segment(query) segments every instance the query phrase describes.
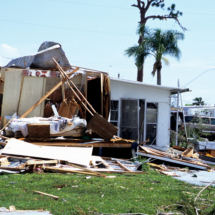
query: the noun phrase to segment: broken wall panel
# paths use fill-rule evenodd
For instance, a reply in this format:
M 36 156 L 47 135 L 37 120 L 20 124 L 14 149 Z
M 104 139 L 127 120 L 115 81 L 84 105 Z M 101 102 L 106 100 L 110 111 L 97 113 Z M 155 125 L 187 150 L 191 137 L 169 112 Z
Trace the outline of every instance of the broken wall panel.
M 26 112 L 30 107 L 35 104 L 35 102 L 40 100 L 45 94 L 46 82 L 46 78 L 44 77 L 38 77 L 24 76 L 23 81 L 23 83 L 21 89 L 21 93 L 18 108 L 18 115 L 20 116 Z M 44 102 L 43 102 L 35 108 L 32 112 L 28 114 L 28 117 L 43 117 L 44 109 Z
M 1 117 L 3 120 L 4 116 L 12 116 L 14 113 L 18 111 L 18 107 L 20 95 L 22 79 L 23 78 L 22 74 L 22 70 L 17 70 L 19 71 L 9 71 L 5 72 L 4 95 L 3 93 L 2 109 L 1 116 Z M 3 121 L 2 119 L 1 122 L 1 126 L 3 126 Z

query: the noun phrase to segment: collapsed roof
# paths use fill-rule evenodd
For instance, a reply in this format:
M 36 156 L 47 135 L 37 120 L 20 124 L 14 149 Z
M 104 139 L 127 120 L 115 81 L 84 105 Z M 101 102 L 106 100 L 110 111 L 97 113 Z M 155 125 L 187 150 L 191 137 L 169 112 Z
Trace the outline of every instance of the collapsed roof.
M 9 62 L 5 67 L 10 68 L 20 68 L 27 69 L 25 68 L 36 69 L 45 69 L 45 70 L 49 69 L 53 69 L 57 68 L 52 58 L 55 58 L 58 63 L 65 69 L 67 69 L 71 68 L 71 66 L 61 46 L 61 44 L 55 42 L 45 41 L 47 42 L 43 42 L 39 48 L 37 53 L 33 55 L 25 56 L 14 59 Z

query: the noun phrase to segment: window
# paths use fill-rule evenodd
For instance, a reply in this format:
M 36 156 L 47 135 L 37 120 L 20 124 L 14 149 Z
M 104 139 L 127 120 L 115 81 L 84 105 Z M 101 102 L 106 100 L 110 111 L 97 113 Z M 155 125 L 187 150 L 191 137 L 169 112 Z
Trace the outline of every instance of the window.
M 148 144 L 151 144 L 156 145 L 157 126 L 157 122 L 158 108 L 158 103 L 147 103 L 146 116 L 146 140 L 150 139 Z
M 214 125 L 215 125 L 215 118 L 211 118 L 211 124 Z
M 121 108 L 121 137 L 125 139 L 139 140 L 138 139 L 138 100 L 127 100 L 122 99 Z
M 118 127 L 118 115 L 119 111 L 118 113 L 119 107 L 119 102 L 116 100 L 112 100 L 111 103 L 110 119 L 110 124 L 111 122 L 114 126 Z
M 188 123 L 192 121 L 193 120 L 193 116 L 185 116 L 185 122 Z
M 185 116 L 185 122 L 188 123 L 199 123 L 199 117 L 195 116 Z

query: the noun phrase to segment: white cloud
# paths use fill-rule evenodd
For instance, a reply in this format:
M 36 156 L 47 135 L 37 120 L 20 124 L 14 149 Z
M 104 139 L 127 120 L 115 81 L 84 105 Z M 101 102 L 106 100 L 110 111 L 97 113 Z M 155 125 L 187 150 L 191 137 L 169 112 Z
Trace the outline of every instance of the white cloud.
M 18 50 L 15 48 L 6 44 L 1 44 L 0 47 L 0 54 L 1 52 L 0 61 L 0 66 L 5 66 L 11 59 L 16 58 L 20 56 Z

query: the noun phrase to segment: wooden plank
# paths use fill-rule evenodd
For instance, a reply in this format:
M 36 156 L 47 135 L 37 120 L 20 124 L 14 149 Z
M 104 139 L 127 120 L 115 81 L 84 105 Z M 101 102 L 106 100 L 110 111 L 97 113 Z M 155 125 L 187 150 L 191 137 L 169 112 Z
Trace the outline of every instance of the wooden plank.
M 4 81 L 1 81 L 0 79 L 0 93 L 3 94 L 4 90 Z
M 46 193 L 38 191 L 32 191 L 38 194 L 45 195 L 51 197 L 55 199 L 59 199 L 59 197 L 57 196 Z
M 49 170 L 58 171 L 66 173 L 78 173 L 90 175 L 99 176 L 98 174 L 93 172 L 94 173 L 87 171 L 83 171 L 75 169 L 75 170 L 67 168 L 52 167 L 46 166 L 45 165 L 45 169 Z
M 20 95 L 21 84 L 22 76 L 22 70 L 17 70 L 19 71 L 11 71 L 5 72 L 5 76 L 4 91 L 2 105 L 1 119 L 4 119 L 4 116 L 11 116 L 17 111 Z M 3 120 L 1 120 L 1 127 L 3 127 Z
M 64 101 L 65 99 L 65 87 L 63 82 L 61 86 L 62 92 L 62 97 Z
M 119 166 L 125 170 L 130 172 L 131 170 L 125 166 L 117 160 L 116 161 L 116 162 Z
M 23 81 L 23 85 L 21 95 L 19 107 L 18 111 L 18 115 L 20 116 L 26 112 L 31 106 L 35 104 L 35 101 L 37 101 L 42 97 L 45 95 L 46 79 L 45 77 L 37 77 L 25 76 Z M 28 114 L 28 117 L 43 117 L 44 109 L 44 101 L 42 101 L 37 107 Z
M 57 146 L 74 147 L 84 147 L 91 146 L 96 147 L 113 148 L 131 148 L 132 143 L 92 143 L 86 144 L 72 143 L 68 143 L 64 142 L 66 143 L 58 142 L 60 143 L 52 142 L 32 142 L 32 144 L 36 145 L 53 146 Z
M 56 164 L 59 162 L 56 160 L 31 160 L 27 161 L 26 165 L 31 165 L 46 164 Z
M 76 168 L 78 168 L 85 171 L 85 172 L 89 172 L 95 174 L 97 176 L 104 177 L 105 179 L 106 175 L 102 174 L 99 174 L 94 171 L 91 170 L 77 165 L 70 163 L 67 164 Z
M 148 153 L 154 153 L 152 154 L 156 153 L 154 154 L 159 154 L 163 156 L 171 157 L 173 155 L 166 153 L 160 151 L 145 147 L 141 146 L 139 147 L 141 148 Z
M 103 91 L 104 83 L 103 85 L 104 81 L 104 76 L 102 72 L 100 76 L 101 92 L 101 114 L 103 117 L 103 106 L 104 102 L 103 99 L 104 101 L 103 96 Z

